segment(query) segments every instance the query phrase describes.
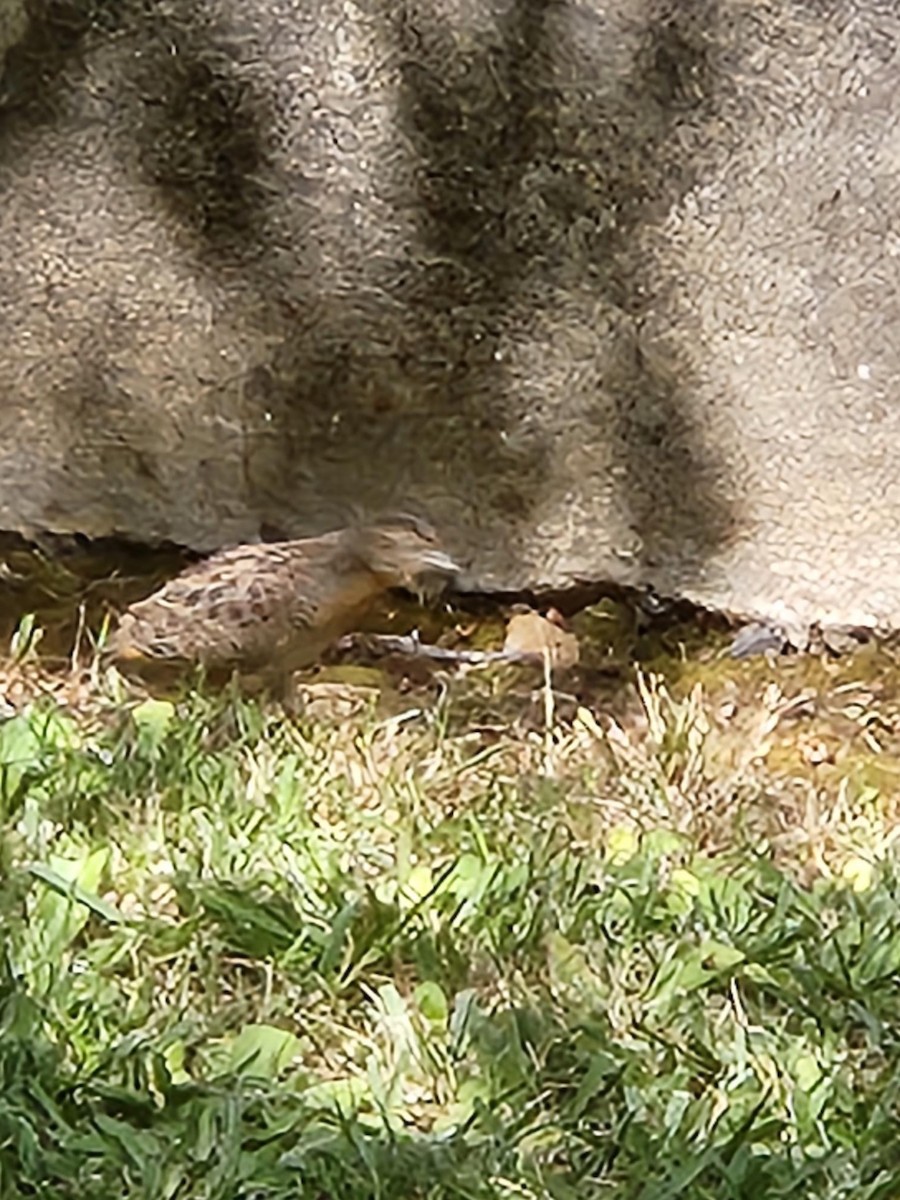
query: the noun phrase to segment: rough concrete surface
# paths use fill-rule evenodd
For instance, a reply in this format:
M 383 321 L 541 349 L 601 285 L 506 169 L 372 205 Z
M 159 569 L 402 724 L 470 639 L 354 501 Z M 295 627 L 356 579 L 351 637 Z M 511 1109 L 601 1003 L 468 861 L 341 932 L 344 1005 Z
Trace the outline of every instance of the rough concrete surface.
M 900 335 L 900 13 L 891 0 L 316 0 L 123 0 L 115 6 L 89 0 L 0 1 L 0 34 L 8 43 L 0 102 L 0 528 L 174 541 L 202 549 L 277 531 L 303 535 L 341 522 L 353 508 L 420 507 L 440 526 L 481 587 L 509 589 L 590 580 L 641 583 L 739 614 L 804 624 L 900 626 Z

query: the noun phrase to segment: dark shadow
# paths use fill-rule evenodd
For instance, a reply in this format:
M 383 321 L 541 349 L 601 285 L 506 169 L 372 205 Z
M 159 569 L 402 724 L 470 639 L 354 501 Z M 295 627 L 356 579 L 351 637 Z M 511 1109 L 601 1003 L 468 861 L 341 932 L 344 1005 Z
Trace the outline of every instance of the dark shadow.
M 653 19 L 655 5 L 648 4 L 645 48 L 622 87 L 622 100 L 647 114 L 647 135 L 638 158 L 640 175 L 613 172 L 610 182 L 620 200 L 622 216 L 610 257 L 620 265 L 611 294 L 619 306 L 634 318 L 633 339 L 625 340 L 605 382 L 616 401 L 619 436 L 625 448 L 623 485 L 646 565 L 653 568 L 664 555 L 680 554 L 686 561 L 702 562 L 729 540 L 737 518 L 726 498 L 735 492 L 727 483 L 727 465 L 695 419 L 690 401 L 696 385 L 689 367 L 667 345 L 668 354 L 648 356 L 644 347 L 653 341 L 648 329 L 666 286 L 650 256 L 631 250 L 642 223 L 659 218 L 698 181 L 699 167 L 680 150 L 674 136 L 682 123 L 712 118 L 718 79 L 711 49 L 720 19 L 719 0 L 703 0 L 687 9 L 665 6 L 664 20 Z M 613 154 L 613 163 L 633 160 L 633 148 L 623 142 Z
M 225 20 L 221 28 L 184 10 L 173 17 L 140 18 L 142 54 L 122 90 L 131 115 L 118 134 L 134 132 L 139 172 L 192 237 L 189 244 L 201 271 L 238 273 L 272 342 L 268 361 L 246 370 L 239 385 L 248 428 L 242 444 L 224 448 L 241 459 L 240 472 L 255 505 L 261 530 L 272 525 L 289 534 L 308 533 L 349 519 L 356 507 L 370 511 L 403 504 L 445 477 L 483 506 L 522 520 L 539 494 L 545 468 L 545 449 L 539 440 L 512 448 L 506 439 L 491 325 L 515 281 L 515 273 L 489 259 L 473 294 L 458 290 L 445 274 L 358 254 L 336 263 L 343 224 L 354 219 L 340 195 L 331 195 L 319 137 L 324 124 L 340 137 L 342 113 L 321 113 L 309 98 L 296 95 L 298 76 L 264 85 Z M 291 155 L 276 153 L 287 107 L 290 111 Z M 424 261 L 442 241 L 440 236 L 411 252 Z M 393 163 L 370 166 L 380 174 L 390 175 Z M 120 144 L 124 162 L 130 147 Z
M 239 66 L 225 49 L 207 40 L 202 22 L 174 22 L 168 14 L 159 11 L 144 26 L 156 47 L 169 46 L 169 53 L 143 56 L 133 63 L 130 87 L 136 121 L 133 133 L 141 173 L 154 187 L 168 210 L 196 236 L 220 256 L 235 248 L 244 257 L 254 242 L 266 198 L 260 179 L 265 165 L 266 130 L 273 120 L 264 99 L 240 72 Z
M 53 123 L 62 112 L 66 84 L 62 77 L 66 69 L 79 66 L 85 39 L 92 30 L 114 33 L 120 28 L 121 6 L 105 4 L 102 0 L 26 0 L 25 7 L 27 22 L 23 35 L 0 60 L 0 133 L 10 114 L 22 115 L 32 127 Z
M 164 205 L 186 226 L 216 247 L 239 238 L 251 243 L 258 211 L 264 197 L 258 178 L 263 163 L 268 113 L 226 46 L 216 45 L 199 13 L 186 12 L 179 21 L 174 7 L 136 4 L 131 0 L 109 5 L 100 0 L 30 0 L 25 35 L 8 51 L 0 84 L 0 123 L 14 114 L 34 130 L 58 120 L 65 112 L 74 83 L 83 87 L 85 55 L 102 40 L 116 36 L 121 44 L 123 74 L 116 104 L 125 103 L 129 116 L 127 156 L 137 161 L 144 180 L 157 188 Z M 111 139 L 122 133 L 122 124 L 111 119 L 107 132 Z
M 441 414 L 445 431 L 456 423 L 467 426 L 472 458 L 491 462 L 492 474 L 479 482 L 471 501 L 513 526 L 525 523 L 540 498 L 550 450 L 537 433 L 530 443 L 517 442 L 517 452 L 503 436 L 508 422 L 520 415 L 505 408 L 500 338 L 512 319 L 540 245 L 519 246 L 507 235 L 506 222 L 525 175 L 548 146 L 546 122 L 535 118 L 535 79 L 540 77 L 546 53 L 543 19 L 551 0 L 512 5 L 498 45 L 478 45 L 464 56 L 457 51 L 454 35 L 431 6 L 424 21 L 418 20 L 413 4 L 385 2 L 381 13 L 397 51 L 402 81 L 398 121 L 416 152 L 416 192 L 404 198 L 415 212 L 420 245 L 415 258 L 396 273 L 394 283 L 411 317 L 410 342 L 421 347 L 421 356 L 439 365 L 444 377 L 431 387 L 430 402 Z
M 404 293 L 414 301 L 423 343 L 440 354 L 432 329 L 437 311 L 464 312 L 471 340 L 479 335 L 489 364 L 505 317 L 531 298 L 552 304 L 552 290 L 586 285 L 621 312 L 612 344 L 604 349 L 602 388 L 613 400 L 623 496 L 647 566 L 690 536 L 701 558 L 711 554 L 731 530 L 732 517 L 720 487 L 725 467 L 688 414 L 694 383 L 687 365 L 670 356 L 663 369 L 642 352 L 642 327 L 663 286 L 653 263 L 638 247 L 638 233 L 695 183 L 695 173 L 674 140 L 678 122 L 710 112 L 715 70 L 708 50 L 719 16 L 715 0 L 684 11 L 651 4 L 639 5 L 643 47 L 628 75 L 617 77 L 600 14 L 571 5 L 572 18 L 582 22 L 584 61 L 571 65 L 569 91 L 551 85 L 558 42 L 551 23 L 565 7 L 551 0 L 522 0 L 505 6 L 497 37 L 472 38 L 464 53 L 428 5 L 427 16 L 417 17 L 413 3 L 387 5 L 384 11 L 402 58 L 401 123 L 420 156 L 419 230 L 434 266 L 416 264 L 403 279 Z M 541 481 L 523 475 L 515 492 L 529 499 L 509 515 L 523 515 L 537 499 L 531 492 Z M 598 404 L 597 420 L 607 420 L 608 405 Z M 558 380 L 560 403 L 565 403 L 566 379 Z
M 576 289 L 590 289 L 615 315 L 609 345 L 596 341 L 601 391 L 595 415 L 579 407 L 585 440 L 605 437 L 612 410 L 621 496 L 649 566 L 668 549 L 692 542 L 702 559 L 727 536 L 731 520 L 717 486 L 725 470 L 687 414 L 695 385 L 685 364 L 646 353 L 644 327 L 660 298 L 655 265 L 638 235 L 694 184 L 689 155 L 676 141 L 679 121 L 711 110 L 715 71 L 708 52 L 719 15 L 715 0 L 689 8 L 635 2 L 642 47 L 624 74 L 610 58 L 604 14 L 589 7 L 530 0 L 505 5 L 487 34 L 471 29 L 464 48 L 433 7 L 383 1 L 378 16 L 391 62 L 400 69 L 399 123 L 414 163 L 373 162 L 379 192 L 403 218 L 413 216 L 419 240 L 388 258 L 334 264 L 324 258 L 322 230 L 337 235 L 350 216 L 330 194 L 312 128 L 341 114 L 320 114 L 289 90 L 286 67 L 260 72 L 253 45 L 234 34 L 234 14 L 223 6 L 221 28 L 198 8 L 125 3 L 112 14 L 98 2 L 34 3 L 29 33 L 7 58 L 6 91 L 28 137 L 64 112 L 73 122 L 87 49 L 115 34 L 122 65 L 108 98 L 112 118 L 100 135 L 117 149 L 124 177 L 153 189 L 185 240 L 178 246 L 228 315 L 245 296 L 271 349 L 216 391 L 197 376 L 198 400 L 223 406 L 222 464 L 210 464 L 210 493 L 228 479 L 241 480 L 262 528 L 305 534 L 338 522 L 354 501 L 369 509 L 396 505 L 411 493 L 443 491 L 499 527 L 525 525 L 544 496 L 551 454 L 539 412 L 527 436 L 508 437 L 511 420 L 525 426 L 499 359 L 502 334 Z M 92 413 L 91 431 L 137 404 L 128 377 L 94 359 L 61 404 Z M 152 468 L 115 450 L 124 476 L 114 493 L 153 488 Z M 120 337 L 115 361 L 127 361 L 131 326 L 112 315 L 107 336 Z M 295 140 L 289 166 L 271 148 L 287 121 Z M 75 435 L 69 452 L 73 477 L 94 462 Z M 212 349 L 233 350 L 231 326 L 212 320 Z M 568 378 L 537 381 L 564 412 Z M 580 24 L 575 39 L 559 40 L 560 16 Z M 233 431 L 236 403 L 248 415 L 239 433 Z M 582 60 L 559 64 L 560 45 Z

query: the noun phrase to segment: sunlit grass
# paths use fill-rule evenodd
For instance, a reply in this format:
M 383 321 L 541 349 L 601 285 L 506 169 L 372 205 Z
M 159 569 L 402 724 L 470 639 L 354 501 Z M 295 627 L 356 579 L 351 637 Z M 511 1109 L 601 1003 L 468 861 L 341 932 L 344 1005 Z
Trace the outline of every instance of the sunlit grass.
M 33 629 L 10 670 L 21 686 L 0 731 L 0 912 L 0 1195 L 90 1197 L 641 1197 L 886 1197 L 896 1195 L 900 923 L 888 798 L 843 788 L 825 797 L 814 823 L 758 770 L 784 698 L 771 692 L 746 721 L 736 747 L 699 686 L 678 700 L 653 676 L 640 677 L 629 705 L 617 714 L 557 696 L 540 672 L 461 678 L 385 712 L 374 696 L 329 718 L 334 692 L 310 690 L 306 714 L 293 718 L 233 695 L 146 700 L 97 667 L 52 687 L 31 676 Z

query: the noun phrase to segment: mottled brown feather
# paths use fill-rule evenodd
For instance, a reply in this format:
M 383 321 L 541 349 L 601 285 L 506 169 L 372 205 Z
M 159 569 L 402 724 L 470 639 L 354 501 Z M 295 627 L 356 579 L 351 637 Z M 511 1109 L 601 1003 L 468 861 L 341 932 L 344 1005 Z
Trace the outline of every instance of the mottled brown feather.
M 200 664 L 207 668 L 273 672 L 284 675 L 314 662 L 335 639 L 353 630 L 373 601 L 386 590 L 400 586 L 416 590 L 445 582 L 458 568 L 443 552 L 431 527 L 414 518 L 400 516 L 370 526 L 335 532 L 315 538 L 268 544 L 250 544 L 224 550 L 189 568 L 146 599 L 131 606 L 123 615 L 110 647 L 113 658 L 123 664 L 156 663 Z

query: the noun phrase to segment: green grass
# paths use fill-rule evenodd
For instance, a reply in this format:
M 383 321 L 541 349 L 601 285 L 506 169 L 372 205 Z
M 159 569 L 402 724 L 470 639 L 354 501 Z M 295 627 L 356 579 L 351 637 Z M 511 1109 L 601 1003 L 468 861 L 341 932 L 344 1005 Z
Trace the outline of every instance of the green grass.
M 722 771 L 700 697 L 676 703 L 651 681 L 633 727 L 582 709 L 564 718 L 539 693 L 534 705 L 501 719 L 494 695 L 474 697 L 459 682 L 442 702 L 383 717 L 370 705 L 351 717 L 295 720 L 230 697 L 137 703 L 112 690 L 77 715 L 49 699 L 27 705 L 0 726 L 0 1196 L 209 1200 L 550 1197 L 560 1200 L 798 1197 L 872 1199 L 900 1196 L 900 884 L 890 852 L 867 855 L 858 838 L 868 796 L 851 824 L 855 869 L 805 886 L 766 831 L 771 798 L 751 770 Z

